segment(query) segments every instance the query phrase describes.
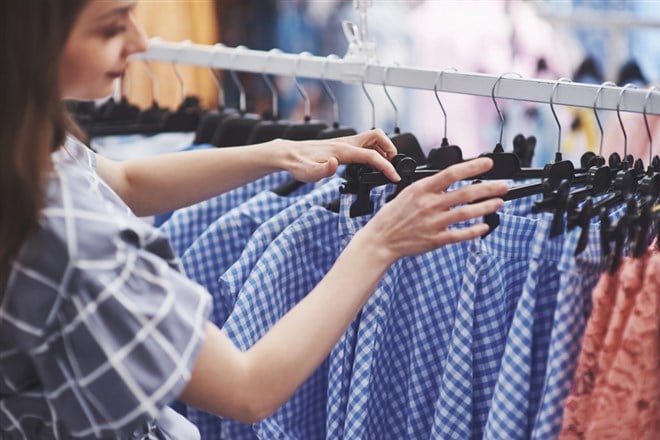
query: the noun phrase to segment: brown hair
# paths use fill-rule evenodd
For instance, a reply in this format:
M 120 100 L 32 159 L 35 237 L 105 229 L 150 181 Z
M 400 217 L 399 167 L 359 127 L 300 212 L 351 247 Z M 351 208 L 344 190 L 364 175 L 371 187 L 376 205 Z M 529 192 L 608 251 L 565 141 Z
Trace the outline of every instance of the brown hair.
M 28 234 L 36 228 L 44 201 L 44 190 L 45 178 L 50 168 L 50 153 L 63 144 L 67 132 L 78 132 L 63 106 L 59 88 L 59 62 L 66 41 L 76 19 L 87 0 L 23 0 L 19 1 L 0 1 L 0 46 L 2 53 L 0 60 L 0 257 L 0 286 L 5 286 L 10 269 L 10 265 Z M 0 297 L 4 288 L 0 287 Z

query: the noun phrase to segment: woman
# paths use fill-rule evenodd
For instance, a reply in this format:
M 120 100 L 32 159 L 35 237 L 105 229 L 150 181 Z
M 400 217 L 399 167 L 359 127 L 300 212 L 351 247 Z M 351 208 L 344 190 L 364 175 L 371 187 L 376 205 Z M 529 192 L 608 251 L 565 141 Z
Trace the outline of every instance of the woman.
M 325 278 L 252 348 L 242 353 L 209 321 L 209 294 L 180 273 L 166 239 L 136 217 L 175 209 L 223 192 L 277 170 L 288 170 L 298 180 L 315 181 L 334 173 L 339 163 L 360 162 L 373 165 L 395 181 L 399 178 L 389 161 L 396 149 L 380 129 L 337 140 L 300 142 L 277 140 L 263 145 L 182 153 L 120 163 L 92 154 L 74 135 L 77 131 L 63 110 L 62 99 L 96 99 L 110 94 L 114 80 L 124 72 L 129 55 L 146 49 L 145 37 L 132 15 L 136 0 L 26 0 L 18 2 L 0 2 L 3 80 L 0 107 L 0 301 L 0 428 L 7 438 L 125 437 L 159 431 L 173 420 L 166 406 L 176 398 L 205 410 L 251 423 L 275 411 L 324 359 L 390 265 L 400 257 L 424 252 L 448 243 L 475 238 L 487 231 L 483 223 L 463 230 L 447 230 L 447 225 L 493 212 L 502 205 L 503 184 L 476 184 L 451 192 L 443 192 L 455 181 L 485 172 L 493 165 L 487 158 L 468 162 L 410 186 L 379 212 L 350 242 Z

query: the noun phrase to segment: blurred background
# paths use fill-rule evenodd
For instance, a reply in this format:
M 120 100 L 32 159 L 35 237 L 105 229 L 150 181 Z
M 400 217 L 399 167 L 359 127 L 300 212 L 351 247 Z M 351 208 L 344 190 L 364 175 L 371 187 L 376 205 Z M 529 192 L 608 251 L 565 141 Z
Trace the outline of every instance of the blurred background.
M 563 76 L 577 81 L 598 84 L 608 80 L 621 85 L 632 82 L 643 88 L 660 80 L 660 0 L 461 0 L 375 0 L 368 12 L 369 38 L 376 42 L 378 61 L 383 64 L 498 74 L 513 71 L 529 78 L 556 79 Z M 340 26 L 344 19 L 359 23 L 359 15 L 351 0 L 142 0 L 136 12 L 150 37 L 206 44 L 244 45 L 252 49 L 268 50 L 275 48 L 291 53 L 309 52 L 321 56 L 345 54 L 348 44 Z M 181 84 L 171 64 L 132 62 L 122 88 L 129 102 L 145 109 L 155 100 L 161 107 L 176 108 L 186 94 L 197 96 L 205 109 L 217 106 L 219 93 L 208 68 L 180 65 Z M 439 95 L 446 110 L 449 141 L 474 154 L 491 150 L 499 138 L 499 120 L 491 99 L 443 92 Z M 509 147 L 515 134 L 535 135 L 537 141 L 534 165 L 550 162 L 557 142 L 557 127 L 548 105 L 498 100 L 505 115 L 504 145 Z M 397 108 L 399 129 L 414 133 L 426 151 L 438 145 L 443 137 L 443 116 L 433 92 L 388 87 Z M 562 149 L 566 157 L 576 160 L 584 151 L 598 149 L 600 137 L 592 109 L 557 107 L 562 129 Z M 329 82 L 338 99 L 341 123 L 360 130 L 372 128 L 371 107 L 360 86 Z M 246 90 L 248 110 L 256 114 L 270 111 L 270 94 L 260 75 L 240 73 L 239 77 Z M 302 120 L 302 102 L 292 77 L 276 77 L 281 114 L 291 120 Z M 375 104 L 376 126 L 390 133 L 395 129 L 394 110 L 381 86 L 365 85 Z M 648 139 L 641 114 L 622 114 L 630 147 L 638 156 L 648 151 Z M 331 105 L 317 80 L 300 80 L 312 100 L 312 116 L 331 122 Z M 605 111 L 600 114 L 606 128 L 604 147 L 606 152 L 621 148 L 623 136 L 615 114 Z M 238 92 L 227 72 L 220 72 L 220 83 L 227 107 L 238 107 Z M 660 117 L 648 117 L 653 131 L 660 140 Z

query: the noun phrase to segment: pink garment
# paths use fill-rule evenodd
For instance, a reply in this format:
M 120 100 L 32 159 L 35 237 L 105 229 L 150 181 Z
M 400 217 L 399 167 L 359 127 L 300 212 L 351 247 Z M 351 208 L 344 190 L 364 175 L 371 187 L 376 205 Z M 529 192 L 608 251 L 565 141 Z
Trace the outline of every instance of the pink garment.
M 582 347 L 579 357 L 570 393 L 565 402 L 562 429 L 559 436 L 560 439 L 582 439 L 586 428 L 586 423 L 592 394 L 598 374 L 598 360 L 605 341 L 607 331 L 615 302 L 616 294 L 619 283 L 619 274 L 625 263 L 616 274 L 612 275 L 606 273 L 602 275 L 592 294 L 593 310 L 588 320 L 582 342 Z
M 614 306 L 607 330 L 605 339 L 598 360 L 598 375 L 591 399 L 591 409 L 588 413 L 589 417 L 594 414 L 594 408 L 607 377 L 608 373 L 612 366 L 614 359 L 620 348 L 626 326 L 637 295 L 641 291 L 644 275 L 645 259 L 625 258 L 620 272 L 619 285 Z
M 621 341 L 621 345 L 614 358 L 613 363 L 602 383 L 597 384 L 596 394 L 598 399 L 592 411 L 585 438 L 590 439 L 622 439 L 655 440 L 660 438 L 660 298 L 660 255 L 655 251 L 649 251 L 646 256 L 647 263 L 641 290 L 636 296 L 633 308 Z

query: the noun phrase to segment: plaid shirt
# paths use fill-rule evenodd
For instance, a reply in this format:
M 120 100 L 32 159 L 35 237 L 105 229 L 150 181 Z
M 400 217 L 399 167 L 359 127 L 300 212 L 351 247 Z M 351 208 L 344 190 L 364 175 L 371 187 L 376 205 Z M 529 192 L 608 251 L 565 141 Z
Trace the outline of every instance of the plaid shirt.
M 158 424 L 150 421 L 161 417 L 166 406 L 180 394 L 188 380 L 204 335 L 204 326 L 210 311 L 210 298 L 206 291 L 182 275 L 167 240 L 155 229 L 135 217 L 117 195 L 99 178 L 94 169 L 94 156 L 81 144 L 70 139 L 65 148 L 52 155 L 54 167 L 47 184 L 46 201 L 38 228 L 29 236 L 12 265 L 10 277 L 4 289 L 0 315 L 0 429 L 8 436 L 26 438 L 68 438 L 127 437 L 142 425 L 145 437 L 157 435 Z

